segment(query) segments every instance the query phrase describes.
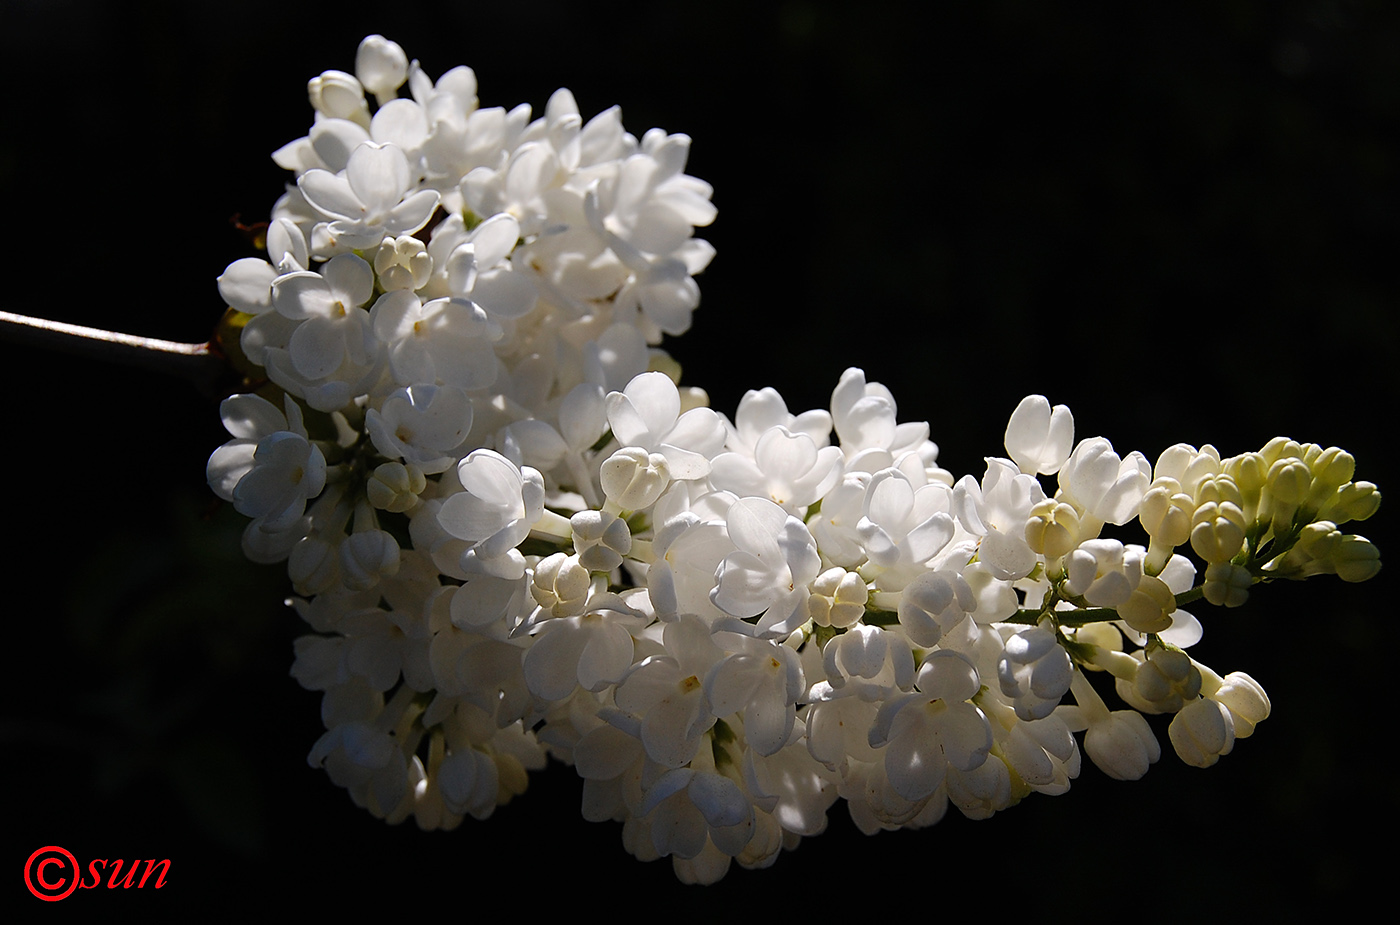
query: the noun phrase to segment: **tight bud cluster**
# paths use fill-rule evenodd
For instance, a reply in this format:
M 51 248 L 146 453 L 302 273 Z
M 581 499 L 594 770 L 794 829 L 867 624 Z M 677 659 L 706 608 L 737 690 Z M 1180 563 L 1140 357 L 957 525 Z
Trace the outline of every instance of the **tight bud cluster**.
M 713 883 L 734 863 L 762 868 L 802 837 L 819 834 L 840 797 L 863 832 L 932 825 L 950 808 L 983 819 L 1034 793 L 1063 794 L 1081 771 L 1081 750 L 1111 778 L 1140 778 L 1162 750 L 1144 714 L 1172 714 L 1168 738 L 1182 761 L 1210 766 L 1270 713 L 1264 688 L 1243 672 L 1221 676 L 1187 653 L 1203 632 L 1190 604 L 1242 605 L 1258 584 L 1328 573 L 1363 581 L 1380 568 L 1374 547 L 1339 526 L 1374 514 L 1380 498 L 1344 451 L 1283 440 L 1226 460 L 1212 447 L 1171 446 L 1154 464 L 1097 436 L 1076 442 L 1071 411 L 1030 395 L 1010 415 L 1003 456 L 961 479 L 942 469 L 926 423 L 899 422 L 894 396 L 858 369 L 845 371 L 825 408 L 793 413 L 775 389 L 748 391 L 731 418 L 712 410 L 655 344 L 687 329 L 711 248 L 692 233 L 715 218 L 708 185 L 684 173 L 689 138 L 653 130 L 636 139 L 613 108 L 584 122 L 568 90 L 557 91 L 543 111 L 478 107 L 474 73 L 458 67 L 433 80 L 393 42 L 371 35 L 357 53 L 354 74 L 329 70 L 309 83 L 315 124 L 273 156 L 297 178 L 273 211 L 265 256 L 236 260 L 218 280 L 243 352 L 269 382 L 263 391 L 229 397 L 221 410 L 232 439 L 209 458 L 209 485 L 250 519 L 243 546 L 254 561 L 287 563 L 298 611 L 314 631 L 297 642 L 293 676 L 322 695 L 326 730 L 309 757 L 375 816 L 441 829 L 488 816 L 552 756 L 581 775 L 585 818 L 622 821 L 625 846 L 639 858 L 670 857 L 681 880 Z M 1137 520 L 1145 546 L 1102 535 Z M 1100 686 L 1127 706 L 1110 710 Z

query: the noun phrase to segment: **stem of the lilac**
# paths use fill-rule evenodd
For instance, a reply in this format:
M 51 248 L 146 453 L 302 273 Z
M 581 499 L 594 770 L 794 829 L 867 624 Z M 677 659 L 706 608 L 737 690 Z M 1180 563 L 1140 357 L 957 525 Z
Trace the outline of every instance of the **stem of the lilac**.
M 13 342 L 95 359 L 176 375 L 190 382 L 206 394 L 219 394 L 221 385 L 230 375 L 230 366 L 212 342 L 194 344 L 170 341 L 43 319 L 0 310 L 0 337 Z

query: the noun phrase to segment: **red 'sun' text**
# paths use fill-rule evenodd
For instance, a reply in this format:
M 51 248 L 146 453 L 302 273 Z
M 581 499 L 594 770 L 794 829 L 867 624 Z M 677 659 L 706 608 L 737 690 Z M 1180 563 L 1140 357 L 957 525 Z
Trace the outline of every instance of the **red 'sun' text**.
M 99 858 L 90 860 L 84 869 L 70 852 L 60 846 L 45 846 L 32 853 L 26 863 L 24 873 L 25 884 L 33 895 L 44 901 L 57 901 L 68 897 L 77 889 L 92 889 L 103 887 L 107 889 L 160 888 L 165 887 L 171 864 L 169 859 L 128 860 Z

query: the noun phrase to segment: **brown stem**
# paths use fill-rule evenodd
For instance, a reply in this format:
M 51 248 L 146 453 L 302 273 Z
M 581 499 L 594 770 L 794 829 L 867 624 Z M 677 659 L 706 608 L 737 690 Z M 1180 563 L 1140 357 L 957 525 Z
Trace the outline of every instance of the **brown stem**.
M 0 311 L 0 338 L 18 343 L 66 353 L 175 375 L 190 382 L 206 394 L 216 396 L 222 392 L 233 374 L 228 363 L 215 343 L 189 344 L 127 334 Z

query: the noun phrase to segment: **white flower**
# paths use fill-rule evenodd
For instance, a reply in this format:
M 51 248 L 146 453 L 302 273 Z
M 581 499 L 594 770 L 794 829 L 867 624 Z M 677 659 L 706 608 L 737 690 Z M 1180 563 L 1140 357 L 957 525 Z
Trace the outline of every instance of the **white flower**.
M 290 420 L 264 399 L 252 394 L 232 396 L 224 401 L 220 408 L 226 429 L 236 438 L 212 453 L 207 466 L 209 485 L 220 497 L 232 502 L 238 512 L 252 518 L 260 530 L 270 534 L 286 531 L 304 515 L 306 502 L 320 494 L 326 481 L 326 461 L 320 449 L 308 440 L 296 403 L 287 401 Z
M 538 636 L 524 656 L 525 677 L 533 693 L 549 701 L 563 701 L 577 686 L 596 692 L 621 681 L 632 665 L 634 653 L 633 633 L 638 632 L 651 621 L 646 615 L 625 605 L 616 595 L 596 595 L 586 603 L 586 612 L 542 620 L 538 624 Z
M 722 449 L 725 435 L 724 423 L 715 412 L 707 408 L 693 408 L 681 414 L 681 396 L 674 383 L 661 372 L 649 372 L 635 377 L 622 392 L 608 393 L 606 400 L 607 414 L 614 435 L 622 446 L 638 447 L 665 457 L 671 477 L 684 480 L 700 478 L 710 474 L 711 460 Z
M 942 650 L 931 653 L 919 670 L 916 691 L 883 703 L 869 734 L 870 746 L 884 749 L 884 769 L 892 786 L 905 800 L 916 801 L 931 795 L 942 783 L 950 766 L 968 772 L 982 765 L 993 743 L 990 726 L 979 708 L 967 702 L 980 688 L 980 679 L 973 665 L 960 653 Z
M 876 700 L 898 691 L 908 691 L 914 682 L 915 668 L 912 652 L 906 641 L 896 634 L 888 633 L 877 626 L 858 624 L 829 641 L 822 651 L 826 681 L 814 686 L 814 698 L 822 698 L 820 688 L 826 691 L 842 691 L 847 688 L 863 699 Z
M 469 571 L 481 570 L 506 578 L 518 577 L 524 570 L 523 560 L 515 549 L 528 535 L 531 527 L 543 516 L 544 482 L 539 472 L 529 467 L 519 468 L 495 451 L 479 449 L 468 455 L 457 467 L 457 475 L 464 489 L 446 498 L 437 513 L 437 521 L 447 533 L 469 544 L 461 565 Z
M 326 262 L 320 273 L 298 270 L 279 276 L 272 285 L 272 303 L 277 312 L 259 315 L 244 330 L 241 342 L 250 359 L 264 363 L 272 379 L 319 410 L 334 411 L 346 406 L 376 375 L 381 351 L 371 331 L 369 314 L 360 307 L 373 296 L 373 270 L 361 257 L 346 253 Z
M 756 496 L 770 499 L 789 513 L 797 513 L 825 495 L 840 479 L 842 454 L 839 448 L 829 446 L 819 447 L 809 435 L 790 431 L 781 424 L 771 428 L 758 439 L 751 456 L 734 452 L 719 454 L 712 462 L 711 483 L 721 490 L 729 490 L 740 496 Z
M 1052 409 L 1047 399 L 1040 395 L 1029 395 L 1024 398 L 1013 412 L 1007 426 L 1004 442 L 1009 456 L 1014 460 L 1023 474 L 1055 474 L 1068 458 L 1073 444 L 1073 416 L 1066 405 L 1057 405 Z
M 711 599 L 722 611 L 743 618 L 761 616 L 756 627 L 759 633 L 784 636 L 808 619 L 807 601 L 810 584 L 820 572 L 820 561 L 815 542 L 803 523 L 765 498 L 743 498 L 729 507 L 727 522 L 728 535 L 738 550 L 720 562 Z
M 426 224 L 440 198 L 435 190 L 416 189 L 410 166 L 405 154 L 398 146 L 367 141 L 353 149 L 342 173 L 318 169 L 308 170 L 297 179 L 298 187 L 309 204 L 329 220 L 328 232 L 338 246 L 346 248 L 367 248 L 379 245 L 386 235 L 395 236 L 414 233 Z
M 1120 458 L 1107 439 L 1096 437 L 1079 442 L 1059 473 L 1060 496 L 1084 513 L 1104 522 L 1122 526 L 1136 516 L 1143 497 L 1151 480 L 1151 467 L 1141 453 L 1135 451 L 1126 458 Z
M 390 371 L 398 385 L 429 384 L 447 385 L 469 390 L 487 387 L 497 381 L 501 366 L 492 347 L 502 336 L 499 327 L 493 324 L 479 307 L 468 301 L 443 298 L 423 303 L 416 293 L 404 289 L 384 293 L 375 303 L 370 313 L 373 334 L 386 348 Z
M 938 449 L 928 441 L 928 425 L 924 423 L 896 423 L 896 403 L 889 389 L 878 383 L 867 383 L 864 371 L 854 367 L 846 369 L 832 394 L 831 415 L 841 448 L 847 459 L 847 470 L 873 471 L 895 465 L 904 454 L 919 453 L 922 463 L 932 463 Z
M 389 395 L 378 409 L 370 408 L 366 413 L 365 425 L 372 441 L 381 454 L 392 459 L 402 459 L 426 474 L 440 473 L 450 467 L 458 458 L 452 454 L 462 446 L 470 431 L 473 415 L 471 401 L 463 390 L 447 386 L 416 385 L 398 389 Z
M 916 487 L 907 475 L 899 469 L 884 469 L 874 475 L 866 488 L 857 533 L 871 563 L 891 576 L 881 575 L 881 586 L 896 590 L 939 553 L 955 535 L 955 523 L 949 512 L 951 498 L 947 487 L 936 482 Z
M 1045 500 L 1044 493 L 1034 476 L 1021 473 L 1007 460 L 988 458 L 986 472 L 980 485 L 972 476 L 965 476 L 953 487 L 952 504 L 959 521 L 967 531 L 981 538 L 978 543 L 978 557 L 999 580 L 1014 581 L 1026 577 L 1039 562 L 1027 541 L 1025 525 L 1030 521 L 1036 505 Z
M 639 738 L 651 760 L 667 768 L 681 768 L 690 762 L 700 745 L 705 732 L 714 725 L 715 719 L 705 693 L 703 679 L 724 654 L 711 640 L 710 629 L 697 617 L 683 616 L 667 624 L 663 633 L 664 655 L 651 656 L 634 665 L 616 689 L 615 701 L 622 714 L 608 717 L 610 721 Z
M 1018 717 L 1026 721 L 1042 719 L 1050 715 L 1070 687 L 1074 667 L 1065 649 L 1059 645 L 1053 626 L 1039 624 L 1012 635 L 1006 642 L 1003 655 L 997 667 L 1001 692 L 1013 702 Z
M 728 655 L 708 672 L 704 682 L 711 709 L 718 718 L 741 712 L 747 742 L 760 756 L 772 756 L 788 743 L 795 723 L 795 705 L 803 692 L 804 678 L 797 655 L 790 647 L 753 639 L 737 634 L 724 634 L 731 644 L 742 650 Z
M 792 434 L 805 433 L 818 448 L 829 446 L 832 423 L 830 413 L 822 409 L 811 410 L 795 416 L 790 413 L 780 393 L 772 388 L 747 391 L 737 406 L 732 433 L 726 445 L 730 450 L 746 453 L 752 457 L 758 440 L 775 427 L 784 427 Z

